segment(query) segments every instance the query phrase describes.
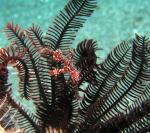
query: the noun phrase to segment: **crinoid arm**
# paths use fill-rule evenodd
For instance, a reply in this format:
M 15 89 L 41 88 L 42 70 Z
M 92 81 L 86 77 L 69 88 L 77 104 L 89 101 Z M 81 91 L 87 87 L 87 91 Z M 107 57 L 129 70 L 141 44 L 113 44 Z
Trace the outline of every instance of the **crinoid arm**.
M 53 26 L 50 26 L 45 36 L 39 26 L 33 24 L 30 28 L 26 30 L 21 28 L 18 24 L 10 23 L 6 25 L 4 30 L 7 38 L 10 42 L 10 45 L 6 48 L 0 48 L 0 124 L 4 130 L 8 131 L 8 130 L 13 128 L 23 130 L 24 133 L 108 133 L 119 133 L 117 132 L 130 133 L 145 132 L 150 130 L 150 121 L 149 117 L 150 107 L 150 103 L 149 99 L 150 95 L 150 42 L 148 38 L 144 36 L 136 35 L 135 38 L 131 44 L 124 41 L 114 48 L 107 57 L 106 59 L 99 64 L 97 60 L 98 57 L 96 53 L 99 49 L 96 41 L 92 39 L 85 39 L 78 44 L 76 49 L 72 49 L 71 46 L 78 30 L 82 27 L 85 21 L 93 12 L 96 6 L 96 0 L 70 0 L 56 18 L 53 22 Z M 18 86 L 17 88 L 13 88 L 13 84 L 8 82 L 10 71 L 9 73 L 7 65 L 10 65 L 16 69 Z M 30 111 L 23 103 L 23 99 L 28 103 L 32 100 L 35 111 Z M 15 99 L 12 92 L 13 89 L 19 90 L 19 98 Z

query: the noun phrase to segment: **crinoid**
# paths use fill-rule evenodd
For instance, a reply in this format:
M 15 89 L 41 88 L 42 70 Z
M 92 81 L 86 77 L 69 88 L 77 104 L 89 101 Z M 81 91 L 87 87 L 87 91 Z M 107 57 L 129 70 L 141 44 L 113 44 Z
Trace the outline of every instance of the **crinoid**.
M 128 132 L 130 133 L 145 132 L 150 130 L 150 102 L 149 98 L 150 94 L 150 43 L 147 37 L 137 35 L 131 44 L 123 42 L 116 47 L 112 51 L 102 63 L 98 64 L 96 52 L 98 50 L 96 42 L 91 39 L 87 39 L 79 43 L 75 50 L 70 48 L 74 39 L 76 33 L 83 24 L 88 16 L 90 16 L 96 7 L 96 0 L 70 0 L 70 1 L 55 19 L 52 27 L 49 28 L 45 36 L 42 35 L 42 32 L 39 26 L 33 25 L 27 30 L 22 30 L 19 26 L 12 23 L 7 24 L 5 28 L 6 36 L 11 42 L 9 48 L 0 48 L 0 124 L 5 130 L 13 128 L 17 128 L 21 129 L 26 133 L 107 133 Z M 32 112 L 25 108 L 21 102 L 12 97 L 12 83 L 8 84 L 9 73 L 7 67 L 9 64 L 16 68 L 18 75 L 19 92 L 22 98 L 28 100 L 32 100 L 36 108 L 36 112 Z M 87 83 L 87 87 L 83 88 L 83 83 Z M 84 95 L 81 97 L 80 92 Z

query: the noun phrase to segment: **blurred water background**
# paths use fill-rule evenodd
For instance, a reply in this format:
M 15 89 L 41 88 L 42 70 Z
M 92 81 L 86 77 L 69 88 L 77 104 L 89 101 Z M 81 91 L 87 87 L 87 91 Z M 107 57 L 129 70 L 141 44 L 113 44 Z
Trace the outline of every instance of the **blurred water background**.
M 78 43 L 86 38 L 97 40 L 98 46 L 104 49 L 97 53 L 101 57 L 102 61 L 107 55 L 110 51 L 114 47 L 122 41 L 127 40 L 129 41 L 133 39 L 136 32 L 142 35 L 146 35 L 150 38 L 150 0 L 98 0 L 98 5 L 95 11 L 92 16 L 88 19 L 84 25 L 77 34 L 77 36 L 74 42 L 73 47 L 75 47 Z M 26 29 L 34 23 L 39 25 L 43 31 L 45 33 L 49 25 L 52 25 L 54 18 L 69 0 L 0 0 L 0 47 L 8 47 L 9 43 L 5 37 L 3 30 L 4 26 L 9 22 L 13 22 L 18 24 L 24 29 Z M 9 79 L 13 84 L 13 88 L 18 88 L 17 80 L 15 80 L 16 75 L 14 70 L 10 67 L 8 68 L 12 73 Z

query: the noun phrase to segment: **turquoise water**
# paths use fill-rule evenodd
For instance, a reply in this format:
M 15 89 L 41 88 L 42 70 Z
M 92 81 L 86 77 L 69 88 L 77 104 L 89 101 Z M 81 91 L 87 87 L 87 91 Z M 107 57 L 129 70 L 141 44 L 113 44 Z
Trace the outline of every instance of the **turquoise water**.
M 99 55 L 104 59 L 108 53 L 112 48 L 123 40 L 129 40 L 134 37 L 134 33 L 138 33 L 150 36 L 150 15 L 149 0 L 135 0 L 137 1 L 131 0 L 98 0 L 98 6 L 92 17 L 89 18 L 82 29 L 79 32 L 74 43 L 74 46 L 82 40 L 86 38 L 92 38 L 98 41 L 99 46 L 103 48 L 103 51 L 99 51 Z M 7 42 L 3 32 L 3 28 L 8 22 L 12 22 L 17 23 L 23 28 L 27 28 L 32 25 L 32 23 L 38 24 L 42 29 L 44 33 L 50 24 L 51 25 L 54 18 L 69 0 L 0 0 L 0 46 L 3 47 L 8 45 L 8 42 Z
M 144 35 L 148 35 L 150 38 L 150 15 L 149 0 L 135 0 L 137 1 L 131 0 L 98 0 L 98 6 L 95 11 L 93 15 L 87 20 L 84 26 L 77 34 L 73 47 L 75 47 L 78 43 L 86 38 L 92 38 L 98 42 L 99 47 L 104 49 L 98 52 L 101 59 L 104 59 L 110 51 L 115 46 L 119 43 L 124 40 L 129 40 L 133 39 L 135 32 Z M 69 0 L 0 0 L 0 47 L 7 47 L 9 43 L 6 39 L 3 30 L 4 26 L 9 22 L 18 23 L 24 30 L 30 26 L 34 23 L 39 25 L 43 31 L 45 33 L 49 25 L 52 25 L 54 18 Z M 13 76 L 15 77 L 17 75 L 12 75 L 12 77 L 10 80 L 14 79 Z

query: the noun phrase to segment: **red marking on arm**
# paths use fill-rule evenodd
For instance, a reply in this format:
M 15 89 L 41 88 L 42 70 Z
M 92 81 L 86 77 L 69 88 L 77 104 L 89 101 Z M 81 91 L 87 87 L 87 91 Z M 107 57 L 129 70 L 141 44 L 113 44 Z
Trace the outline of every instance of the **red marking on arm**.
M 64 66 L 62 69 L 57 69 L 49 70 L 49 72 L 48 72 L 50 76 L 57 76 L 58 74 L 69 73 L 73 81 L 78 81 L 79 79 L 80 73 L 75 67 L 73 64 L 73 57 L 74 53 L 72 49 L 71 51 L 70 49 L 68 58 L 63 55 L 61 50 L 58 50 L 54 51 L 47 48 L 41 48 L 40 47 L 39 52 L 42 53 L 53 55 L 52 56 L 55 61 L 61 62 L 59 61 L 63 62 Z
M 19 28 L 18 24 L 17 23 L 14 29 L 13 30 L 15 34 Z

